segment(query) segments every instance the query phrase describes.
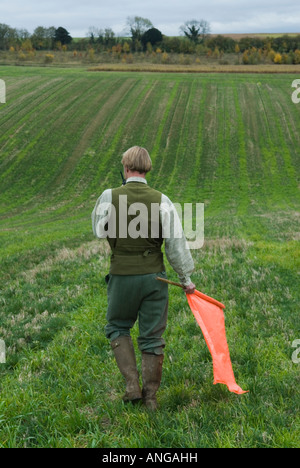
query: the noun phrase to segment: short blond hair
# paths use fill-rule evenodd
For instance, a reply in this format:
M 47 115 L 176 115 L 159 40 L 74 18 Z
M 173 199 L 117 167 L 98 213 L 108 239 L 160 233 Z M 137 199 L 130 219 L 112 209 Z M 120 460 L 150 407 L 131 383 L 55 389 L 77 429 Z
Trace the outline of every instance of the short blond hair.
M 136 171 L 142 174 L 151 171 L 152 167 L 152 162 L 148 151 L 144 148 L 138 146 L 134 146 L 126 151 L 123 155 L 122 162 L 123 166 L 128 168 L 131 171 Z

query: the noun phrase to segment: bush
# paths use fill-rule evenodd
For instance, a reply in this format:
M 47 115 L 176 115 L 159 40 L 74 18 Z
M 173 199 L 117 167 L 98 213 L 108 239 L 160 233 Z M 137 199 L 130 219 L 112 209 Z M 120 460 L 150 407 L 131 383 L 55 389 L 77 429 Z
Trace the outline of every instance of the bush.
M 273 63 L 280 64 L 282 63 L 282 55 L 280 53 L 276 53 L 273 61 L 275 62 Z
M 254 65 L 258 64 L 262 62 L 262 53 L 261 49 L 252 48 L 251 50 L 245 50 L 242 57 L 243 64 L 247 64 Z
M 170 63 L 170 59 L 168 53 L 164 52 L 162 55 L 162 63 L 166 64 L 169 63 Z
M 249 51 L 247 50 L 245 50 L 243 54 L 242 60 L 244 65 L 245 63 L 246 65 L 250 63 L 249 56 Z
M 18 59 L 21 61 L 25 61 L 27 58 L 25 53 L 21 50 L 22 51 L 19 51 L 18 55 Z
M 274 62 L 275 56 L 276 54 L 272 48 L 268 53 L 268 59 L 273 62 Z
M 296 49 L 294 53 L 294 61 L 293 59 L 294 64 L 300 64 L 300 50 Z
M 88 57 L 90 62 L 93 62 L 95 58 L 95 50 L 92 48 L 90 48 L 88 52 Z
M 54 59 L 54 55 L 52 54 L 46 54 L 44 60 L 45 63 L 47 64 L 52 63 Z

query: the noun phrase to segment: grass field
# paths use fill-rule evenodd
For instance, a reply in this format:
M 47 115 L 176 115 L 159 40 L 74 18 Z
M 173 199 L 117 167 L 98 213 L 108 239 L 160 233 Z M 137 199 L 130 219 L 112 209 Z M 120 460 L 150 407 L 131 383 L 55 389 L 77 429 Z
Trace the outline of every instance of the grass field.
M 298 75 L 242 74 L 93 73 L 80 69 L 0 67 L 0 76 L 7 85 L 7 103 L 0 106 L 0 338 L 6 342 L 6 364 L 0 364 L 0 447 L 300 447 L 299 408 L 299 363 L 293 361 L 293 342 L 300 338 L 299 303 L 299 243 L 300 105 L 293 104 L 291 83 Z M 182 292 L 176 288 L 170 289 L 169 321 L 165 337 L 167 343 L 163 379 L 159 395 L 160 411 L 152 416 L 146 409 L 122 405 L 123 384 L 104 334 L 106 303 L 105 275 L 110 264 L 107 244 L 93 239 L 90 216 L 97 198 L 105 188 L 120 185 L 120 160 L 123 151 L 135 144 L 147 147 L 152 157 L 154 168 L 148 179 L 151 185 L 167 194 L 175 202 L 201 202 L 205 204 L 205 243 L 203 248 L 192 252 L 196 266 L 193 280 L 199 290 L 225 303 L 226 332 L 237 383 L 251 392 L 241 396 L 230 394 L 224 385 L 214 386 L 210 354 Z M 169 278 L 176 281 L 177 277 L 167 264 Z M 136 342 L 137 331 L 134 327 L 133 336 Z

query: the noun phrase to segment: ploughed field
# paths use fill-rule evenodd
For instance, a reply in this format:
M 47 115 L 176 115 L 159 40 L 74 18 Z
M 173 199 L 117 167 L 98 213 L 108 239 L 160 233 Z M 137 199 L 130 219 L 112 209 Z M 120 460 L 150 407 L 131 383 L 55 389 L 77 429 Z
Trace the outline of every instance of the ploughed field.
M 299 326 L 299 243 L 300 105 L 291 102 L 293 75 L 174 74 L 144 73 L 91 73 L 83 70 L 15 67 L 0 67 L 0 78 L 6 82 L 8 103 L 0 105 L 0 337 L 6 344 L 6 362 L 0 364 L 0 446 L 145 447 L 299 447 Z M 93 239 L 90 216 L 97 199 L 104 189 L 121 185 L 121 156 L 133 144 L 147 147 L 154 165 L 147 181 L 177 203 L 205 203 L 205 240 L 203 248 L 192 251 L 196 268 L 192 278 L 198 289 L 225 303 L 226 332 L 237 383 L 251 392 L 242 396 L 230 394 L 224 385 L 213 386 L 211 357 L 181 290 L 170 287 L 169 323 L 165 336 L 167 342 L 163 379 L 159 395 L 161 410 L 154 418 L 141 408 L 124 408 L 121 400 L 123 384 L 104 334 L 106 303 L 105 275 L 109 267 L 109 252 L 106 242 Z M 169 279 L 177 280 L 176 275 L 166 263 Z M 138 331 L 135 326 L 132 337 L 137 338 Z

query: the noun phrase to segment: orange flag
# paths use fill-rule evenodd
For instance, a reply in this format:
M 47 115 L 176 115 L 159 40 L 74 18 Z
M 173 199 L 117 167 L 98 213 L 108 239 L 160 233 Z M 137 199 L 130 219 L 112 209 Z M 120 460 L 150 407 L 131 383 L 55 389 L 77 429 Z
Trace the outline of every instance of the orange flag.
M 201 329 L 210 352 L 212 356 L 213 362 L 214 384 L 221 383 L 227 385 L 229 391 L 238 394 L 243 394 L 248 392 L 241 389 L 236 383 L 232 367 L 229 350 L 226 337 L 225 326 L 225 322 L 223 310 L 226 307 L 221 303 L 196 290 L 194 294 L 186 294 L 189 305 Z

